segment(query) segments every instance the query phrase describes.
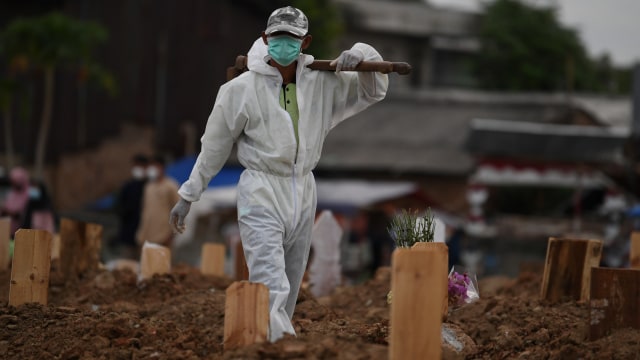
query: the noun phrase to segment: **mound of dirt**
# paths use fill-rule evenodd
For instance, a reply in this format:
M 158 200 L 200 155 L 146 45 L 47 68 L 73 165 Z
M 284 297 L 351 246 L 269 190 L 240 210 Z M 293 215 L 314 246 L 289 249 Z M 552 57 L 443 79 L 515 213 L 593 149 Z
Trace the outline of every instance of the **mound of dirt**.
M 10 275 L 7 271 L 0 273 L 0 358 L 7 359 L 311 359 L 384 359 L 388 358 L 389 308 L 387 297 L 390 287 L 390 268 L 381 268 L 371 280 L 359 286 L 337 288 L 332 296 L 317 299 L 303 289 L 300 294 L 294 320 L 297 337 L 288 336 L 275 343 L 258 344 L 231 351 L 222 351 L 225 291 L 232 279 L 201 275 L 197 269 L 179 265 L 170 274 L 159 276 L 139 283 L 135 274 L 129 271 L 99 271 L 73 283 L 51 282 L 48 306 L 33 305 L 7 306 Z M 551 304 L 538 300 L 540 278 L 538 274 L 524 273 L 518 279 L 490 278 L 480 280 L 481 299 L 449 313 L 447 331 L 461 331 L 473 340 L 473 353 L 464 353 L 468 359 L 603 359 L 636 359 L 640 351 L 640 330 L 623 330 L 592 343 L 586 340 L 588 307 L 578 302 Z M 445 358 L 460 358 L 465 356 L 445 352 Z

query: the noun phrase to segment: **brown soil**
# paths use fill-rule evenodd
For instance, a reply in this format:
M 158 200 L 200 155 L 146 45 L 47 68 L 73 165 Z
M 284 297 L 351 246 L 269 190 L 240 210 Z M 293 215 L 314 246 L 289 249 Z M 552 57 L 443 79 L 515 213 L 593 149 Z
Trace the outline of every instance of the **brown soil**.
M 7 306 L 10 272 L 0 272 L 0 358 L 9 359 L 386 359 L 388 351 L 389 313 L 386 297 L 389 290 L 389 268 L 383 268 L 368 282 L 359 286 L 340 288 L 330 297 L 316 299 L 305 291 L 301 292 L 293 321 L 298 337 L 287 337 L 273 344 L 260 344 L 232 351 L 223 351 L 224 289 L 231 283 L 230 279 L 202 276 L 195 268 L 176 267 L 170 275 L 158 276 L 138 284 L 135 274 L 127 271 L 100 272 L 77 282 L 60 285 L 52 278 L 48 306 L 26 305 L 15 307 Z M 469 335 L 476 343 L 476 352 L 466 357 L 476 359 L 640 359 L 640 330 L 621 330 L 608 337 L 592 342 L 586 340 L 588 306 L 574 302 L 551 304 L 538 300 L 540 276 L 526 273 L 516 279 L 490 278 L 480 281 L 482 299 L 452 312 L 447 321 Z

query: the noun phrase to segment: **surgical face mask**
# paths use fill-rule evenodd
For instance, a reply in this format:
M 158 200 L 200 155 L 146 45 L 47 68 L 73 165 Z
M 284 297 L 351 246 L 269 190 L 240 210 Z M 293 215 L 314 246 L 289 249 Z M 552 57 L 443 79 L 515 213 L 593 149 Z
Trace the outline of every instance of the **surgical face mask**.
M 268 52 L 273 60 L 282 66 L 287 66 L 294 62 L 299 56 L 301 49 L 302 39 L 298 39 L 287 35 L 268 37 Z
M 145 176 L 145 170 L 143 167 L 139 166 L 134 166 L 131 171 L 131 174 L 134 179 L 139 180 L 143 179 Z
M 149 180 L 155 180 L 159 177 L 160 173 L 158 168 L 155 166 L 150 166 L 149 168 L 148 166 L 146 173 Z
M 28 193 L 29 191 L 29 197 L 32 199 L 39 199 L 41 195 L 41 192 L 39 188 L 35 187 L 30 187 Z

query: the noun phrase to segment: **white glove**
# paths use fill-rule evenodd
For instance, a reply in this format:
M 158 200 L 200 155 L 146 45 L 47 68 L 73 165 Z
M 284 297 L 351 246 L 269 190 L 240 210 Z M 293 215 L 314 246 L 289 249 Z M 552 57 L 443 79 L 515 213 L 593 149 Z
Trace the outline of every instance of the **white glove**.
M 185 229 L 185 224 L 184 222 L 185 218 L 189 212 L 191 204 L 192 203 L 183 199 L 180 199 L 173 208 L 170 213 L 170 217 L 169 221 L 175 233 L 183 233 Z
M 364 55 L 361 51 L 352 49 L 350 50 L 346 50 L 341 53 L 338 58 L 334 59 L 330 64 L 332 66 L 336 66 L 335 72 L 346 71 L 354 70 L 357 65 L 364 60 Z

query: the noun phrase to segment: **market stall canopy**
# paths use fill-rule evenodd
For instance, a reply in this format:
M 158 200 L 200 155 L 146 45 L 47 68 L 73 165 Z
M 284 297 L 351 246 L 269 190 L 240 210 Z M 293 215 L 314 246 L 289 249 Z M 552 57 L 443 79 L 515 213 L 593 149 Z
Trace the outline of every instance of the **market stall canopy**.
M 608 187 L 612 185 L 613 181 L 600 171 L 592 169 L 583 169 L 579 167 L 570 165 L 554 163 L 531 163 L 514 161 L 496 160 L 483 160 L 478 163 L 475 171 L 470 178 L 470 182 L 480 184 L 492 186 L 508 185 L 509 186 L 536 186 L 563 187 L 574 188 L 579 186 L 583 188 L 597 188 Z
M 398 198 L 415 192 L 418 188 L 416 184 L 409 182 L 376 182 L 346 179 L 340 180 L 328 180 L 316 179 L 317 189 L 318 209 L 328 209 L 346 212 L 350 212 L 386 200 Z M 232 185 L 211 187 L 203 192 L 199 201 L 192 203 L 190 212 L 186 219 L 186 230 L 176 238 L 176 245 L 180 246 L 188 242 L 194 235 L 197 219 L 202 216 L 207 216 L 221 209 L 232 209 L 236 207 L 236 184 Z
M 317 179 L 317 185 L 318 207 L 323 208 L 348 207 L 359 208 L 368 206 L 385 200 L 398 198 L 412 193 L 418 190 L 417 185 L 411 182 L 378 182 L 359 180 L 351 180 L 347 179 L 339 180 L 329 180 Z

